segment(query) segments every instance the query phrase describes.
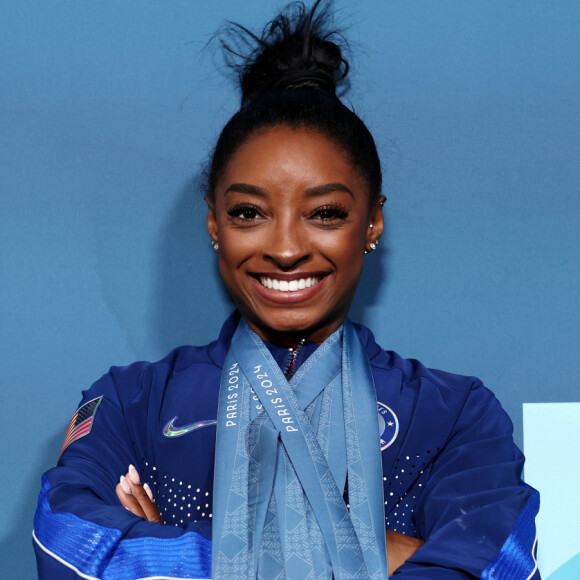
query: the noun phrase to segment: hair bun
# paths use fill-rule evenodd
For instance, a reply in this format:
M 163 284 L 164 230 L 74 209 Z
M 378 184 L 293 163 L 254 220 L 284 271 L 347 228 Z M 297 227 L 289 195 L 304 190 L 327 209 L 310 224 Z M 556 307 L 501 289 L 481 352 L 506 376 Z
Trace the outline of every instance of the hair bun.
M 325 91 L 336 95 L 338 85 L 346 78 L 349 66 L 342 54 L 346 44 L 341 34 L 329 26 L 331 19 L 328 0 L 318 0 L 310 10 L 301 2 L 292 2 L 273 20 L 267 24 L 260 36 L 238 24 L 230 23 L 221 39 L 228 65 L 238 72 L 242 93 L 242 106 L 268 92 L 306 88 Z

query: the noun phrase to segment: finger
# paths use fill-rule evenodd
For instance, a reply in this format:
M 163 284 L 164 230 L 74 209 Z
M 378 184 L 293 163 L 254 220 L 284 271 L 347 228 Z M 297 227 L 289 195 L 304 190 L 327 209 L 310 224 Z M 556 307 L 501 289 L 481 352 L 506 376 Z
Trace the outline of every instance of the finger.
M 129 510 L 135 515 L 142 518 L 146 518 L 145 513 L 136 498 L 132 494 L 126 492 L 127 486 L 125 482 L 121 482 L 116 485 L 115 490 L 117 496 L 122 506 Z
M 152 522 L 163 523 L 164 522 L 155 503 L 148 497 L 149 493 L 151 493 L 151 489 L 147 493 L 147 490 L 144 485 L 144 490 L 146 493 L 148 502 L 141 505 L 146 515 L 147 520 Z
M 145 519 L 152 522 L 163 523 L 163 521 L 153 499 L 153 495 L 151 490 L 146 483 L 145 486 L 141 485 L 139 475 L 134 466 L 130 465 L 128 472 L 124 480 L 130 491 L 130 493 L 138 503 L 144 514 Z
M 153 522 L 164 523 L 160 515 L 156 504 L 150 499 L 149 494 L 152 496 L 151 490 L 149 488 L 149 492 L 141 485 L 137 486 L 133 485 L 132 491 L 139 504 L 140 507 L 143 511 L 147 520 Z
M 152 491 L 148 483 L 144 483 L 143 487 L 152 503 L 155 503 Z
M 138 472 L 132 464 L 130 464 L 128 470 L 127 477 L 130 481 L 132 483 L 136 485 L 140 485 L 141 484 L 140 477 Z
M 387 541 L 388 565 L 389 569 L 388 573 L 389 577 L 403 564 L 423 545 L 424 541 L 417 538 L 413 538 L 387 529 L 386 535 Z

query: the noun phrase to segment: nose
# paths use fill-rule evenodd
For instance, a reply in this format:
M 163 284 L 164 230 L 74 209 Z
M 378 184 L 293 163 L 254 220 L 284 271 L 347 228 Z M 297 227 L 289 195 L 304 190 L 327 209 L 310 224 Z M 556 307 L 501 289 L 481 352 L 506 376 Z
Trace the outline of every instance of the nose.
M 307 261 L 310 257 L 311 253 L 310 245 L 307 234 L 295 221 L 285 220 L 284 223 L 280 223 L 272 224 L 268 237 L 264 241 L 263 256 L 265 260 L 275 265 L 281 270 L 286 271 L 290 271 Z

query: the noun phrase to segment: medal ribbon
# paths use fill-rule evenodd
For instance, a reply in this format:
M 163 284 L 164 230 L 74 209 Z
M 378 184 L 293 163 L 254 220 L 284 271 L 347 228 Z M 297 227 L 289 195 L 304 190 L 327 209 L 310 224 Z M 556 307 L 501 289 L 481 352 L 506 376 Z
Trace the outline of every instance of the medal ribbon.
M 242 320 L 233 338 L 222 376 L 218 414 L 213 520 L 213 577 L 218 579 L 261 578 L 333 578 L 340 580 L 359 578 L 387 579 L 382 473 L 375 393 L 366 352 L 349 320 L 319 347 L 288 382 L 262 341 Z M 342 497 L 348 472 L 349 510 Z

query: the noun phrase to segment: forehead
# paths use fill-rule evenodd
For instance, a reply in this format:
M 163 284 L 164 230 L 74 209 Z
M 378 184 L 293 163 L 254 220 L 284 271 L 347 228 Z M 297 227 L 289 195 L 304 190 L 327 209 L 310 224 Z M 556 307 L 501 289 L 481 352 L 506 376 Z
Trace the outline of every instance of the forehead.
M 282 125 L 257 130 L 241 144 L 231 157 L 218 181 L 218 191 L 229 185 L 225 182 L 250 180 L 254 185 L 262 185 L 279 183 L 287 186 L 306 187 L 327 183 L 342 182 L 358 191 L 364 196 L 368 195 L 366 181 L 340 146 L 329 137 L 319 131 L 303 128 L 294 128 Z

